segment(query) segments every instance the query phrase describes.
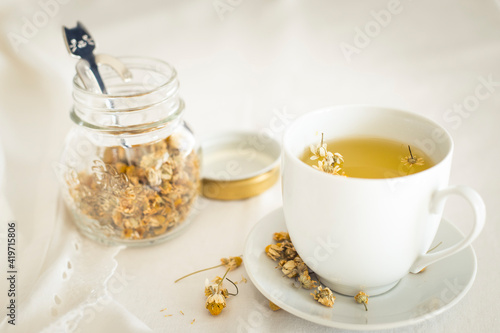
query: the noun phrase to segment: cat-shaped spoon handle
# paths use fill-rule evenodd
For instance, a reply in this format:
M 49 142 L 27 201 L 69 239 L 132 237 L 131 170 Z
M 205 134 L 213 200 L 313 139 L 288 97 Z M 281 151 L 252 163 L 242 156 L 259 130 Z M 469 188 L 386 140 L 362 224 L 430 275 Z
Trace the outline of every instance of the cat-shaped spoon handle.
M 99 86 L 100 91 L 104 94 L 107 94 L 107 91 L 98 69 L 94 54 L 95 44 L 94 40 L 85 28 L 80 22 L 77 22 L 77 27 L 69 29 L 63 26 L 63 33 L 68 51 L 73 56 L 86 60 Z
M 90 34 L 81 22 L 77 22 L 77 26 L 74 28 L 68 28 L 63 26 L 63 32 L 64 38 L 68 52 L 73 56 L 82 59 L 77 64 L 76 69 L 86 88 L 93 91 L 95 85 L 92 79 L 94 78 L 97 83 L 99 91 L 104 94 L 108 93 L 98 69 L 98 65 L 107 65 L 114 69 L 122 78 L 124 81 L 128 81 L 132 76 L 129 70 L 117 59 L 108 55 L 94 55 L 96 44 Z M 87 68 L 92 73 L 93 78 L 87 74 Z

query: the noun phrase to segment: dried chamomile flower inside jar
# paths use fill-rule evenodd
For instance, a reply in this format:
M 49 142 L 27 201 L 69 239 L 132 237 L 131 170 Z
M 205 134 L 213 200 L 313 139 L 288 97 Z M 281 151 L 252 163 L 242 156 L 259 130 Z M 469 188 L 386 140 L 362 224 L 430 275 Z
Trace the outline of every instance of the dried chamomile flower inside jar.
M 76 124 L 68 135 L 62 159 L 58 167 L 58 173 L 62 181 L 63 195 L 78 228 L 89 237 L 108 244 L 144 245 L 167 239 L 187 224 L 199 191 L 200 179 L 200 164 L 197 144 L 193 134 L 183 121 L 184 103 L 178 94 L 178 82 L 175 71 L 170 65 L 157 60 L 138 58 L 120 58 L 134 76 L 130 82 L 123 82 L 114 72 L 103 70 L 102 74 L 109 94 L 97 94 L 87 91 L 78 77 L 74 78 L 74 106 L 70 116 Z

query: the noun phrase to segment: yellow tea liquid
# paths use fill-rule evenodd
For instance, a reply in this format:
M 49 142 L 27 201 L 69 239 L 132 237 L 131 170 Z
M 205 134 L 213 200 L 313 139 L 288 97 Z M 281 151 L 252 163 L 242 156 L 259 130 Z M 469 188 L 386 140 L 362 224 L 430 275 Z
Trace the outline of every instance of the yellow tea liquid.
M 430 158 L 422 151 L 415 147 L 410 145 L 412 156 L 418 163 L 411 164 L 407 160 L 410 155 L 408 144 L 386 139 L 366 137 L 353 137 L 351 138 L 338 139 L 331 141 L 326 141 L 327 145 L 327 150 L 333 153 L 339 153 L 344 157 L 344 162 L 341 166 L 347 177 L 364 178 L 391 178 L 414 174 L 432 167 L 434 164 Z M 302 161 L 311 166 L 317 165 L 318 161 L 309 159 L 313 155 L 308 147 L 306 151 L 302 157 Z

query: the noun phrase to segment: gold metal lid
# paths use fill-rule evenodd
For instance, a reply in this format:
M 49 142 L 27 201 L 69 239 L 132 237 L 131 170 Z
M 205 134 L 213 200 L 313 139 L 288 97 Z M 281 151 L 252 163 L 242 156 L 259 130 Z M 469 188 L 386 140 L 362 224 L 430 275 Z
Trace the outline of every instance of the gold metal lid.
M 230 132 L 202 141 L 202 194 L 208 198 L 222 200 L 235 200 L 244 199 L 258 195 L 271 187 L 279 179 L 279 167 L 281 151 L 280 144 L 274 139 L 258 133 L 246 132 Z

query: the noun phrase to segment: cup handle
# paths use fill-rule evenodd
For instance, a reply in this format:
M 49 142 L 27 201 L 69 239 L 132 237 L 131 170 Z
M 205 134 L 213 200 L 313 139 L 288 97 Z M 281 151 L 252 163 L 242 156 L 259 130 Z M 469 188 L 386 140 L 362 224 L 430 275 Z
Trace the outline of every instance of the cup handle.
M 430 212 L 436 214 L 442 211 L 447 198 L 450 195 L 460 195 L 469 202 L 474 212 L 474 224 L 470 233 L 461 241 L 446 249 L 430 254 L 423 254 L 418 257 L 410 269 L 410 273 L 418 273 L 425 267 L 435 262 L 458 252 L 468 246 L 479 234 L 483 228 L 485 221 L 485 206 L 483 200 L 476 191 L 466 186 L 460 186 L 451 186 L 436 192 L 431 201 Z

